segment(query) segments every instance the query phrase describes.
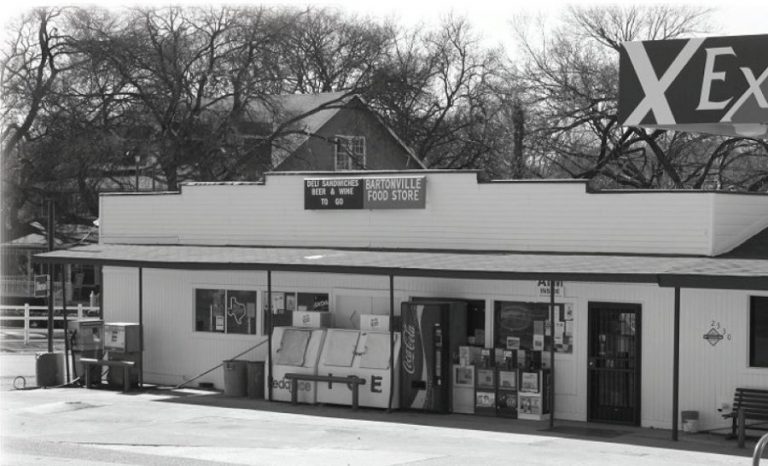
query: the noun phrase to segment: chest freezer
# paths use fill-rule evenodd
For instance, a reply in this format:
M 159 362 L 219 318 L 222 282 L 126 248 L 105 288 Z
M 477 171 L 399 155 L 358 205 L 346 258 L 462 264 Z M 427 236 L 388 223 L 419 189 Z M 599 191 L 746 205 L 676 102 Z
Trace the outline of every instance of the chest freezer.
M 399 333 L 394 334 L 394 352 L 390 353 L 390 332 L 362 332 L 358 350 L 360 356 L 358 373 L 367 378 L 366 384 L 361 391 L 359 401 L 361 406 L 370 407 L 389 408 L 390 393 L 392 395 L 392 409 L 399 408 L 399 386 L 400 346 L 401 337 Z M 390 354 L 394 355 L 392 359 L 394 370 L 390 368 Z
M 274 327 L 272 337 L 272 399 L 278 401 L 291 401 L 291 381 L 285 378 L 285 374 L 292 373 L 316 375 L 320 352 L 325 338 L 326 330 L 322 329 L 291 327 Z M 308 381 L 297 381 L 298 389 L 297 401 L 307 403 L 313 403 L 317 402 L 316 393 L 316 382 Z M 269 379 L 265 383 L 270 384 Z
M 389 408 L 392 374 L 390 368 L 390 332 L 362 332 L 357 330 L 329 329 L 318 366 L 318 374 L 344 377 L 353 375 L 364 379 L 366 384 L 359 387 L 359 405 L 365 407 Z M 317 402 L 350 405 L 352 398 L 351 389 L 344 384 L 319 383 L 317 389 Z M 395 333 L 394 368 L 399 366 L 400 335 Z M 395 388 L 392 403 L 393 408 L 398 407 L 398 394 Z M 395 387 L 397 387 L 397 371 L 395 371 Z
M 359 366 L 358 343 L 361 335 L 359 330 L 336 329 L 328 329 L 318 365 L 318 374 L 323 375 L 343 377 L 355 375 L 360 376 L 355 369 Z M 352 390 L 345 384 L 326 382 L 319 382 L 317 389 L 317 402 L 350 405 L 352 397 Z M 363 385 L 359 387 L 360 393 L 367 388 Z

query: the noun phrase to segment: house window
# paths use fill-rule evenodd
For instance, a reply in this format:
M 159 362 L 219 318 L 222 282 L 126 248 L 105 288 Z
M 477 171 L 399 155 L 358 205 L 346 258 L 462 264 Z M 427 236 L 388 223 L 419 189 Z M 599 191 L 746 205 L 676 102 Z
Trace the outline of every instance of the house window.
M 256 302 L 257 292 L 253 291 L 218 289 L 195 289 L 195 331 L 234 334 L 256 334 L 257 330 Z
M 749 355 L 750 361 L 750 367 L 763 367 L 768 368 L 768 297 L 755 297 L 751 297 L 749 335 L 750 351 Z
M 364 136 L 336 136 L 335 153 L 335 171 L 364 169 L 366 166 L 366 141 Z

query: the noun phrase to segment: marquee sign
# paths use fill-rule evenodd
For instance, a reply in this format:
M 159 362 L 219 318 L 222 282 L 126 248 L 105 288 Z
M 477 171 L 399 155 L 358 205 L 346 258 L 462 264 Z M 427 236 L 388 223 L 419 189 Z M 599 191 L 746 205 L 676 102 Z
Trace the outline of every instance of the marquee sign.
M 349 178 L 344 177 L 324 178 L 308 178 L 304 180 L 305 210 L 346 209 L 424 209 L 426 202 L 426 176 L 402 176 L 380 177 L 371 177 Z
M 768 35 L 755 35 L 638 42 L 624 42 L 620 57 L 620 86 L 618 119 L 625 126 L 638 126 L 750 137 L 765 137 L 768 126 Z

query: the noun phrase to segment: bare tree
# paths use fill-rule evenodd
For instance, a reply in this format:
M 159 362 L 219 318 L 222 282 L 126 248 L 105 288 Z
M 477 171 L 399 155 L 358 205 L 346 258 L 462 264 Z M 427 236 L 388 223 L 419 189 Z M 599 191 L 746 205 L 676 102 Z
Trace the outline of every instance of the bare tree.
M 73 52 L 70 39 L 65 33 L 68 9 L 56 8 L 36 8 L 21 16 L 10 31 L 10 36 L 2 52 L 2 73 L 0 80 L 2 91 L 2 146 L 3 200 L 2 204 L 4 225 L 3 232 L 13 235 L 21 232 L 17 229 L 24 226 L 18 221 L 22 208 L 35 198 L 35 180 L 37 176 L 38 164 L 25 144 L 34 142 L 45 136 L 46 127 L 38 124 L 41 118 L 46 118 L 55 105 L 57 95 L 66 75 L 78 65 L 78 58 Z
M 402 33 L 394 48 L 389 61 L 380 68 L 370 92 L 373 103 L 386 117 L 397 133 L 413 147 L 416 153 L 428 166 L 443 168 L 482 168 L 494 154 L 492 144 L 497 135 L 495 117 L 500 100 L 493 87 L 501 70 L 501 61 L 497 51 L 485 51 L 465 18 L 446 17 L 436 31 L 412 31 Z
M 754 170 L 764 173 L 766 154 L 764 145 L 757 141 L 736 140 L 619 126 L 616 118 L 618 86 L 618 53 L 622 42 L 633 40 L 661 40 L 699 33 L 706 30 L 707 9 L 675 6 L 570 8 L 563 25 L 553 29 L 539 24 L 540 35 L 530 33 L 530 21 L 519 22 L 516 28 L 517 38 L 527 60 L 516 76 L 525 84 L 525 103 L 530 120 L 527 143 L 531 151 L 529 158 L 540 176 L 564 176 L 593 179 L 594 185 L 640 188 L 698 188 L 705 187 L 757 189 L 765 184 L 764 178 L 756 177 Z
M 392 26 L 352 15 L 344 14 L 337 10 L 308 8 L 296 17 L 292 24 L 286 30 L 282 46 L 282 54 L 285 58 L 286 76 L 285 89 L 290 93 L 311 93 L 344 91 L 365 86 L 370 78 L 371 74 L 387 56 L 394 35 Z

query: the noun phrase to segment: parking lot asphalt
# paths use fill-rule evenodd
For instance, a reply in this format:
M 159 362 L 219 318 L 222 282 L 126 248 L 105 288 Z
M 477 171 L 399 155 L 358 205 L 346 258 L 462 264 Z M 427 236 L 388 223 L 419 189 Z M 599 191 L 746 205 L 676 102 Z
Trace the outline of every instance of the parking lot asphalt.
M 628 465 L 749 465 L 755 439 L 749 439 L 746 449 L 739 449 L 735 441 L 713 433 L 681 433 L 678 442 L 671 441 L 671 431 L 555 420 L 555 428 L 550 430 L 547 423 L 468 415 L 439 415 L 405 411 L 362 409 L 328 405 L 297 405 L 244 398 L 235 398 L 211 391 L 151 387 L 127 393 L 105 389 L 61 388 L 18 390 L 4 383 L 0 396 L 0 459 L 3 464 L 192 464 L 315 465 L 505 465 L 514 464 L 537 465 Z M 34 386 L 34 354 L 0 354 L 0 372 L 4 381 L 26 374 L 30 377 L 28 387 Z

